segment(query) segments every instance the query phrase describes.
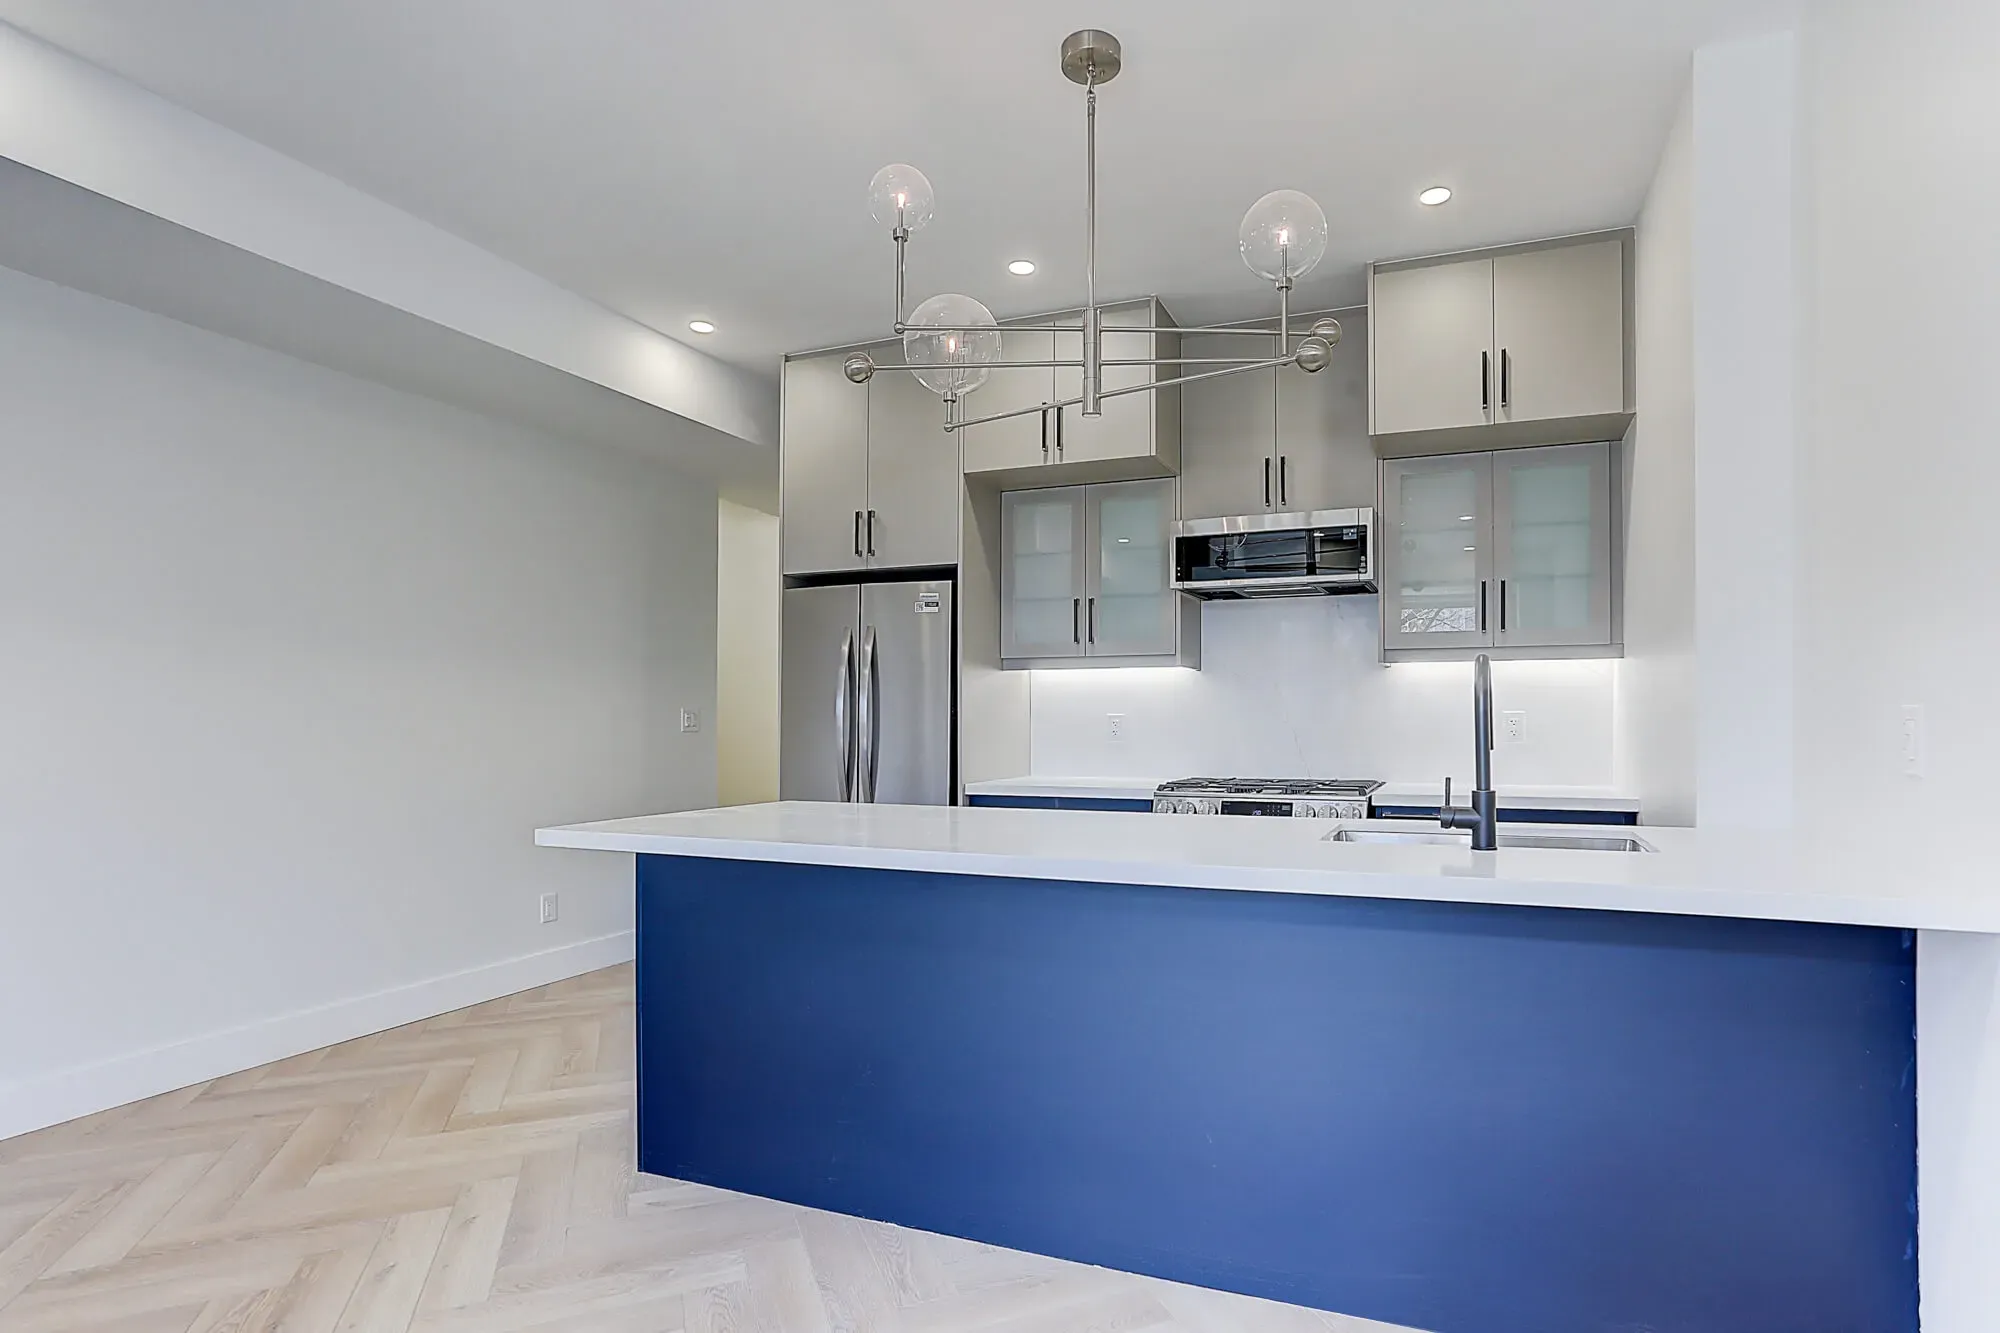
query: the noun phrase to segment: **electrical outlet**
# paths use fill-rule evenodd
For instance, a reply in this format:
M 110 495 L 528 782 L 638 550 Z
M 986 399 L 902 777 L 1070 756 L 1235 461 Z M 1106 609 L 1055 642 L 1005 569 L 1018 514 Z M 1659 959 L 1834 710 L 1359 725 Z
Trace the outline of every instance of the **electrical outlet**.
M 540 895 L 539 904 L 539 922 L 544 925 L 553 923 L 558 920 L 558 896 L 554 891 Z
M 700 721 L 698 711 L 684 708 L 680 710 L 679 729 L 681 733 L 686 734 L 698 733 L 700 729 Z
M 1109 741 L 1115 743 L 1122 742 L 1125 736 L 1126 715 L 1119 713 L 1107 714 L 1107 734 Z
M 1901 710 L 1901 767 L 1904 774 L 1911 777 L 1921 778 L 1924 774 L 1925 742 L 1923 708 L 1919 705 L 1904 705 Z
M 1527 739 L 1528 729 L 1527 714 L 1525 710 L 1504 710 L 1501 714 L 1501 739 L 1503 743 L 1512 744 L 1524 743 Z

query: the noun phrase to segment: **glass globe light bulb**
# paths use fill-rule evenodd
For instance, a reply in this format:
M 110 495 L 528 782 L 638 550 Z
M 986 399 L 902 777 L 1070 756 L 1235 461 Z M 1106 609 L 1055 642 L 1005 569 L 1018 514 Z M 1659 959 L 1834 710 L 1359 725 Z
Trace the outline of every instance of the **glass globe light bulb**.
M 976 299 L 962 294 L 948 293 L 932 296 L 917 306 L 906 321 L 903 340 L 906 363 L 933 365 L 942 368 L 913 371 L 921 383 L 940 396 L 961 396 L 983 386 L 990 373 L 988 367 L 1002 358 L 1001 336 L 992 312 Z
M 921 171 L 907 164 L 897 163 L 883 167 L 872 179 L 869 190 L 870 209 L 876 222 L 886 228 L 893 229 L 900 226 L 913 232 L 925 226 L 932 218 L 935 200 L 931 184 Z
M 1328 239 L 1328 226 L 1324 212 L 1310 196 L 1295 190 L 1278 190 L 1261 197 L 1245 214 L 1239 228 L 1239 242 L 1244 261 L 1253 271 L 1272 281 L 1304 278 L 1324 257 Z

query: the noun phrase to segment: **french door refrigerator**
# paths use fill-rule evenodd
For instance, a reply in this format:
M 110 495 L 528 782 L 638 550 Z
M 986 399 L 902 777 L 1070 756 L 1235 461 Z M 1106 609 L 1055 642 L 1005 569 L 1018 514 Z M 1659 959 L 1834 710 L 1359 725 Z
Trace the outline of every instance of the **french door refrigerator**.
M 953 585 L 947 580 L 795 587 L 783 593 L 780 794 L 786 800 L 946 805 L 953 801 L 954 716 Z

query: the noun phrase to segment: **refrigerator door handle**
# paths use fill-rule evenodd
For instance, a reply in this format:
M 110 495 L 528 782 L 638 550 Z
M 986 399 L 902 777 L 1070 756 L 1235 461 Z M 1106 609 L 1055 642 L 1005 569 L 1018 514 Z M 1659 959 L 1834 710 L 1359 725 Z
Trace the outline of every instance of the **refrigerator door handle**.
M 854 800 L 853 782 L 855 770 L 853 750 L 854 732 L 850 716 L 850 705 L 854 695 L 853 633 L 850 629 L 843 637 L 838 687 L 834 707 L 834 716 L 837 733 L 837 750 L 840 768 L 838 788 L 842 802 Z
M 859 720 L 857 729 L 860 738 L 861 750 L 858 771 L 859 802 L 875 802 L 878 772 L 880 732 L 880 694 L 876 652 L 876 635 L 872 624 L 864 631 L 859 687 L 857 691 Z

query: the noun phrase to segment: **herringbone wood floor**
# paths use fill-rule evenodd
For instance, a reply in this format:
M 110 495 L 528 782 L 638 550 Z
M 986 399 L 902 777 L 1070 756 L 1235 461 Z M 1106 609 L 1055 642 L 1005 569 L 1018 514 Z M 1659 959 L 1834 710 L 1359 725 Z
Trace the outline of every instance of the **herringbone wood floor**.
M 1195 1333 L 1358 1333 L 1387 1326 L 1111 1272 L 634 1173 L 630 1149 L 634 1010 L 629 966 L 592 974 L 279 1062 L 0 1143 L 0 1328 L 10 1333 L 487 1333 L 570 1330 L 586 1333 L 780 1333 L 1179 1330 Z

